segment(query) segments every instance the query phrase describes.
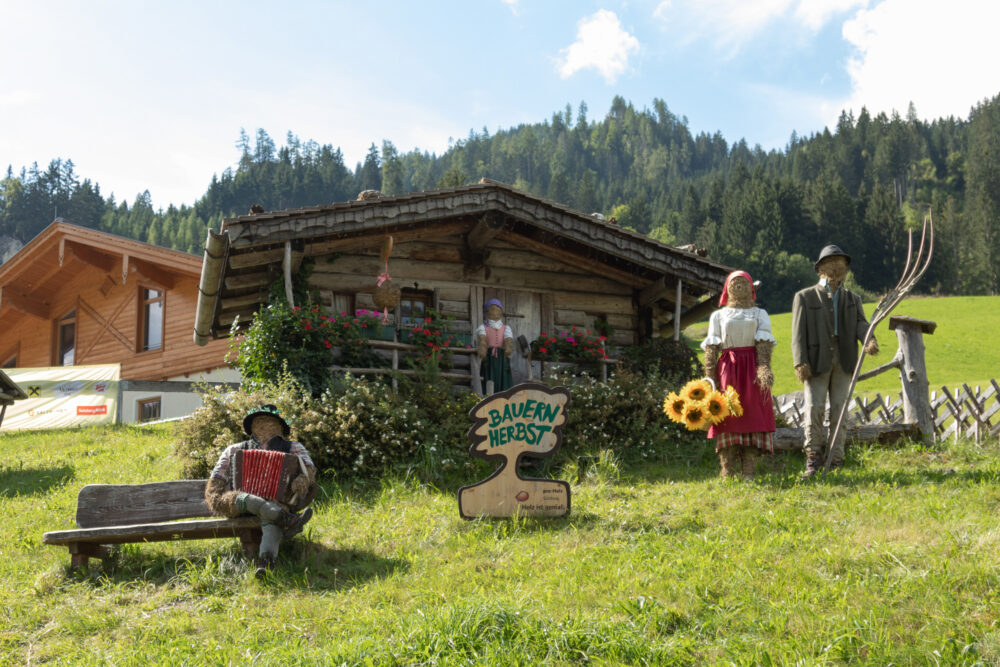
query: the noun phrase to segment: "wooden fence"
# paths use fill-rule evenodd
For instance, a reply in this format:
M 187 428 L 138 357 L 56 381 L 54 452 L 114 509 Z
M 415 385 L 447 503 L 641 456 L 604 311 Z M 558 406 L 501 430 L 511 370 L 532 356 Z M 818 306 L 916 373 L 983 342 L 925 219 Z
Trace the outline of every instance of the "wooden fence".
M 984 389 L 977 385 L 974 389 L 965 383 L 953 390 L 943 385 L 940 391 L 930 391 L 930 401 L 935 439 L 941 440 L 966 436 L 978 442 L 987 438 L 1000 437 L 1000 385 L 995 378 Z M 874 398 L 854 397 L 847 419 L 849 424 L 868 425 L 903 424 L 903 398 L 900 392 L 894 396 L 884 397 L 877 393 Z M 775 396 L 775 413 L 792 426 L 804 427 L 806 417 L 802 392 Z

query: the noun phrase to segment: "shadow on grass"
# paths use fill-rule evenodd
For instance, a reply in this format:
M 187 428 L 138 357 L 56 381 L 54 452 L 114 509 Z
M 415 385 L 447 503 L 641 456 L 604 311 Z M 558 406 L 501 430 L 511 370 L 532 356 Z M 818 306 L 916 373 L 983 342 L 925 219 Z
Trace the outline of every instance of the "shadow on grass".
M 278 567 L 266 580 L 269 586 L 281 588 L 303 588 L 339 591 L 349 590 L 372 580 L 379 580 L 408 569 L 409 565 L 405 560 L 394 558 L 385 558 L 369 551 L 350 548 L 341 549 L 329 547 L 319 542 L 300 540 L 295 540 L 291 544 L 283 545 L 284 554 L 279 557 Z
M 255 575 L 255 561 L 245 557 L 236 545 L 221 550 L 197 555 L 189 558 L 156 551 L 146 545 L 124 544 L 113 549 L 110 557 L 99 566 L 84 570 L 70 572 L 69 576 L 99 587 L 105 587 L 142 582 L 160 586 L 185 585 L 199 593 L 233 594 Z M 318 542 L 297 539 L 282 545 L 276 567 L 261 580 L 262 584 L 274 589 L 349 590 L 371 580 L 384 578 L 410 566 L 403 560 L 382 557 L 368 551 L 330 548 Z
M 65 465 L 56 467 L 42 468 L 4 467 L 0 469 L 0 497 L 11 497 L 35 495 L 42 494 L 54 487 L 62 485 L 74 478 L 75 472 L 73 468 Z

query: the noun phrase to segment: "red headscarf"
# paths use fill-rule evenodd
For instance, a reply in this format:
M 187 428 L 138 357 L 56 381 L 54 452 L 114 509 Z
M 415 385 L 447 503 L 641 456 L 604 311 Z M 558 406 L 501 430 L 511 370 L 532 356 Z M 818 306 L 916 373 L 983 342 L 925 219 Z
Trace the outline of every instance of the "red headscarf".
M 754 300 L 756 299 L 755 289 L 752 278 L 748 272 L 740 270 L 738 270 L 729 274 L 726 279 L 722 293 L 719 300 L 719 307 L 722 307 L 726 305 L 728 300 L 728 288 L 732 280 L 736 277 L 744 277 L 750 283 L 751 289 L 751 295 Z

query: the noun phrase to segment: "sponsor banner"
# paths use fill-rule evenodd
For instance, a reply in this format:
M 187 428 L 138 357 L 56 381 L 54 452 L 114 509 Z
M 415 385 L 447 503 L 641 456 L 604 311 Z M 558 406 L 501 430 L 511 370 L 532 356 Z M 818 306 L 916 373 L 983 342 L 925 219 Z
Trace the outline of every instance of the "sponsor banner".
M 113 424 L 117 412 L 118 384 L 120 377 L 120 364 L 102 365 L 5 369 L 7 376 L 25 391 L 29 398 L 17 401 L 7 408 L 0 430 L 43 429 L 87 425 Z

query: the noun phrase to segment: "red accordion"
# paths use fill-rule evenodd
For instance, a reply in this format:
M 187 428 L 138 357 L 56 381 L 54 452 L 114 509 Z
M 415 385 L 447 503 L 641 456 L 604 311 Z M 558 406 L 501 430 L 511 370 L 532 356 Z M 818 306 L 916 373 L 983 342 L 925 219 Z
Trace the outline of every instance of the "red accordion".
M 257 495 L 265 499 L 292 504 L 290 488 L 291 482 L 302 471 L 299 457 L 293 454 L 263 449 L 240 449 L 235 452 L 233 464 L 234 489 Z

